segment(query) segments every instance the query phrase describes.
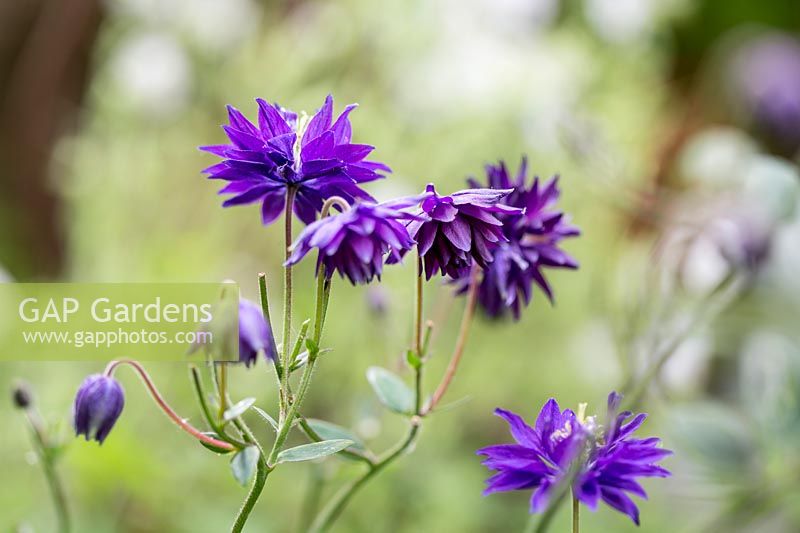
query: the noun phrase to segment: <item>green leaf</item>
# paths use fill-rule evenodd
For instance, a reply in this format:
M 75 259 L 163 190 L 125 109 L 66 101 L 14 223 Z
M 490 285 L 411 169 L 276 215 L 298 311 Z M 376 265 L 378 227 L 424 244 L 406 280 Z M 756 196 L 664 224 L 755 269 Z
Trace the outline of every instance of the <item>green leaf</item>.
M 365 445 L 351 430 L 324 420 L 314 419 L 307 419 L 309 426 L 316 432 L 318 436 L 325 440 L 335 440 L 340 439 L 349 440 L 354 443 L 349 448 L 360 451 L 365 451 Z
M 414 350 L 408 350 L 406 354 L 406 358 L 408 363 L 411 368 L 418 369 L 422 366 L 422 361 Z
M 215 453 L 220 454 L 226 454 L 232 452 L 233 450 L 226 448 L 220 448 L 204 441 L 199 441 L 202 446 Z M 203 434 L 207 436 L 215 439 L 219 439 L 219 437 L 216 433 L 210 432 L 204 432 Z
M 254 412 L 255 412 L 264 420 L 277 432 L 278 430 L 278 424 L 276 420 L 263 410 L 259 407 L 253 406 L 252 408 Z
M 230 463 L 232 472 L 234 477 L 242 486 L 246 486 L 253 475 L 256 469 L 259 458 L 259 451 L 257 447 L 253 446 L 249 446 L 236 453 Z
M 229 408 L 225 411 L 223 415 L 223 419 L 225 422 L 229 422 L 239 417 L 251 407 L 253 406 L 256 400 L 255 398 L 245 398 Z
M 412 414 L 414 407 L 414 396 L 412 391 L 399 377 L 385 369 L 378 367 L 370 367 L 367 371 L 367 378 L 379 399 L 387 408 L 395 412 L 403 414 Z
M 277 459 L 277 463 L 305 461 L 321 458 L 338 452 L 355 443 L 351 440 L 343 439 L 335 439 L 302 445 L 285 450 L 279 453 Z

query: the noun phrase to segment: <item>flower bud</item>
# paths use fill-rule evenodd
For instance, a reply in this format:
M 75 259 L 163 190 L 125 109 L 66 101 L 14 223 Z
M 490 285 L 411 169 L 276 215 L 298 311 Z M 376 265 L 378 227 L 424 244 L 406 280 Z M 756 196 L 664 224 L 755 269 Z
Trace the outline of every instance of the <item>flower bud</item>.
M 33 402 L 32 394 L 30 388 L 24 383 L 20 382 L 15 385 L 12 394 L 14 406 L 20 409 L 27 409 Z
M 255 363 L 259 351 L 263 351 L 268 360 L 275 360 L 277 356 L 277 350 L 271 328 L 265 319 L 261 308 L 253 302 L 242 298 L 239 304 L 239 361 L 244 363 L 248 367 Z
M 81 385 L 77 393 L 73 408 L 74 427 L 77 435 L 84 435 L 87 440 L 93 439 L 102 444 L 122 412 L 124 404 L 124 393 L 120 384 L 112 377 L 99 374 L 94 374 L 87 377 Z

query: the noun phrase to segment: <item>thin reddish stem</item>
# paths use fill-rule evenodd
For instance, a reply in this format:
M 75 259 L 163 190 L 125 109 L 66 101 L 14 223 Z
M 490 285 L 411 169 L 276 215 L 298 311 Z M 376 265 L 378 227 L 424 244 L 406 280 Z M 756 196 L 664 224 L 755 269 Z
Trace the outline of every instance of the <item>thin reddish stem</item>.
M 423 414 L 427 414 L 433 411 L 447 391 L 457 371 L 461 359 L 463 355 L 472 321 L 474 317 L 477 300 L 477 291 L 479 284 L 479 279 L 480 269 L 477 265 L 473 265 L 470 276 L 466 305 L 462 319 L 458 336 L 455 347 L 446 371 L 439 385 L 435 391 L 429 404 L 425 409 Z
M 105 375 L 111 377 L 118 366 L 127 364 L 133 368 L 139 375 L 156 403 L 165 413 L 170 419 L 182 429 L 197 439 L 215 447 L 231 451 L 236 448 L 230 443 L 215 439 L 204 434 L 199 430 L 191 425 L 182 418 L 171 408 L 160 394 L 148 373 L 140 363 L 134 360 L 128 359 L 112 360 L 105 369 Z

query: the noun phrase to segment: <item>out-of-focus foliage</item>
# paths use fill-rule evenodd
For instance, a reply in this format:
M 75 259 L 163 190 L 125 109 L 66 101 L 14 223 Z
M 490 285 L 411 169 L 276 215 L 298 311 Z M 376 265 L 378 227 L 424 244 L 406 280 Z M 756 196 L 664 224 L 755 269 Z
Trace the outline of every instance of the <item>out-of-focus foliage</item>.
M 538 294 L 518 324 L 479 320 L 471 335 L 465 359 L 448 400 L 467 400 L 434 416 L 426 426 L 413 458 L 401 459 L 355 499 L 338 524 L 338 531 L 513 531 L 527 522 L 525 493 L 480 497 L 485 475 L 474 450 L 505 439 L 505 427 L 490 414 L 497 405 L 530 415 L 552 395 L 565 407 L 586 401 L 598 412 L 607 392 L 642 374 L 676 335 L 681 340 L 642 398 L 650 417 L 642 432 L 661 434 L 676 456 L 665 461 L 676 477 L 646 486 L 651 500 L 642 503 L 642 531 L 796 531 L 800 526 L 796 449 L 798 436 L 797 312 L 800 305 L 797 153 L 775 145 L 738 107 L 716 92 L 735 45 L 747 46 L 749 36 L 780 30 L 783 37 L 797 40 L 800 23 L 794 1 L 582 0 L 484 0 L 425 2 L 197 0 L 111 0 L 92 53 L 92 70 L 76 128 L 60 138 L 51 157 L 49 183 L 63 203 L 60 231 L 67 247 L 62 279 L 86 281 L 239 281 L 246 296 L 256 299 L 256 272 L 265 271 L 274 294 L 280 293 L 281 228 L 262 228 L 257 207 L 221 210 L 216 186 L 198 173 L 213 160 L 195 146 L 221 142 L 226 102 L 254 116 L 257 96 L 309 111 L 331 92 L 341 104 L 355 101 L 354 138 L 376 144 L 375 157 L 395 169 L 392 177 L 365 187 L 381 199 L 419 191 L 432 180 L 442 192 L 463 188 L 466 175 L 481 175 L 484 163 L 528 154 L 533 171 L 544 177 L 561 174 L 562 206 L 584 233 L 564 246 L 582 263 L 579 272 L 554 272 L 555 307 Z M 60 460 L 78 531 L 222 531 L 228 526 L 244 495 L 224 460 L 217 460 L 152 408 L 136 377 L 120 372 L 129 405 L 103 447 L 74 440 Z M 368 366 L 382 366 L 405 376 L 404 355 L 411 338 L 414 272 L 410 264 L 387 268 L 381 289 L 334 284 L 325 342 L 334 351 L 323 356 L 305 414 L 353 428 L 371 448 L 381 449 L 398 439 L 403 428 L 379 408 L 365 375 Z M 0 529 L 27 523 L 44 532 L 54 527 L 43 481 L 33 466 L 24 426 L 9 404 L 0 402 L 0 467 L 11 490 L 0 491 Z M 304 523 L 305 489 L 321 477 L 328 493 L 353 476 L 359 466 L 334 458 L 317 465 L 293 465 L 273 473 L 249 525 L 253 531 L 288 531 Z M 94 365 L 15 363 L 0 370 L 0 387 L 7 391 L 15 375 L 34 382 L 43 414 L 68 421 L 71 398 L 84 375 L 101 370 Z M 431 387 L 444 368 L 463 304 L 448 287 L 428 286 L 426 312 L 437 324 L 428 373 Z M 158 363 L 149 370 L 179 412 L 200 423 L 184 365 Z M 275 381 L 262 361 L 251 371 L 235 368 L 230 377 L 239 398 L 254 396 L 260 406 L 275 405 Z M 584 517 L 584 532 L 632 530 L 626 518 L 603 508 Z M 312 312 L 312 261 L 297 268 L 299 323 Z M 733 272 L 738 283 L 726 304 L 705 314 L 701 302 Z M 29 279 L 21 251 L 3 247 L 1 259 L 17 279 Z M 270 438 L 269 427 L 253 419 L 261 437 Z M 566 530 L 566 512 L 552 530 Z

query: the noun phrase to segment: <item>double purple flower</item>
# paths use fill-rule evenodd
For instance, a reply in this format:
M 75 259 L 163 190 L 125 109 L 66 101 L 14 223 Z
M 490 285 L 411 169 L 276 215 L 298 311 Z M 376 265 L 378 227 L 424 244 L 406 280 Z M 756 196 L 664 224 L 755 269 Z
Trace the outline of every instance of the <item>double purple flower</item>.
M 324 218 L 306 227 L 292 246 L 292 252 L 286 264 L 292 265 L 297 263 L 314 248 L 318 249 L 317 266 L 324 266 L 324 275 L 330 278 L 335 271 L 355 284 L 369 283 L 374 277 L 380 278 L 386 255 L 398 262 L 405 253 L 413 247 L 414 241 L 409 235 L 403 221 L 415 219 L 415 215 L 403 210 L 419 201 L 417 197 L 378 204 L 370 202 L 359 202 L 345 212 Z
M 230 182 L 219 193 L 234 195 L 223 203 L 224 207 L 260 202 L 263 224 L 270 224 L 282 213 L 290 190 L 294 196 L 294 213 L 306 224 L 313 222 L 326 199 L 332 196 L 341 196 L 351 204 L 356 199 L 373 199 L 358 185 L 383 177 L 380 172 L 391 172 L 386 164 L 365 160 L 374 148 L 368 145 L 351 143 L 352 128 L 348 116 L 356 105 L 348 105 L 334 122 L 333 118 L 333 99 L 328 95 L 322 108 L 306 122 L 295 113 L 258 98 L 258 127 L 235 108 L 228 106 L 229 124 L 222 126 L 231 143 L 200 147 L 200 149 L 221 157 L 223 161 L 203 170 L 211 178 Z
M 537 176 L 529 186 L 527 176 L 527 161 L 523 158 L 516 177 L 512 179 L 504 162 L 486 167 L 488 185 L 493 189 L 510 192 L 499 201 L 505 206 L 519 208 L 515 211 L 505 211 L 496 216 L 502 224 L 503 236 L 493 253 L 494 260 L 486 267 L 478 292 L 478 302 L 490 317 L 501 317 L 510 310 L 515 319 L 519 319 L 522 308 L 528 305 L 532 297 L 534 284 L 539 287 L 552 302 L 553 292 L 542 270 L 549 268 L 577 269 L 579 265 L 572 257 L 559 248 L 560 240 L 580 234 L 580 230 L 569 223 L 563 212 L 554 208 L 560 195 L 557 178 L 553 178 L 545 185 L 541 184 Z M 459 282 L 461 292 L 466 292 L 468 281 L 464 276 Z M 476 180 L 472 179 L 468 181 L 472 187 L 481 186 Z
M 475 188 L 461 191 L 442 197 L 436 192 L 433 184 L 429 184 L 420 207 L 422 217 L 408 224 L 409 233 L 417 242 L 418 250 L 424 264 L 426 279 L 430 279 L 437 272 L 455 278 L 467 276 L 473 261 L 485 268 L 493 259 L 493 251 L 505 238 L 501 217 L 522 213 L 521 209 L 501 203 L 501 199 L 511 193 L 511 189 L 500 190 Z
M 673 452 L 658 447 L 660 438 L 637 439 L 632 436 L 646 418 L 646 414 L 638 414 L 628 421 L 634 414 L 628 411 L 616 414 L 622 397 L 613 391 L 608 398 L 607 427 L 600 427 L 592 417 L 584 419 L 568 409 L 561 411 L 557 402 L 552 398 L 543 406 L 533 427 L 529 426 L 519 415 L 500 409 L 494 412 L 507 421 L 516 444 L 505 444 L 490 446 L 477 451 L 486 457 L 482 464 L 497 472 L 488 479 L 485 494 L 515 490 L 533 490 L 530 505 L 531 513 L 543 512 L 560 490 L 570 487 L 578 500 L 594 511 L 600 500 L 630 517 L 634 523 L 639 524 L 639 510 L 628 494 L 646 498 L 646 493 L 636 479 L 644 477 L 668 477 L 671 473 L 656 463 Z

